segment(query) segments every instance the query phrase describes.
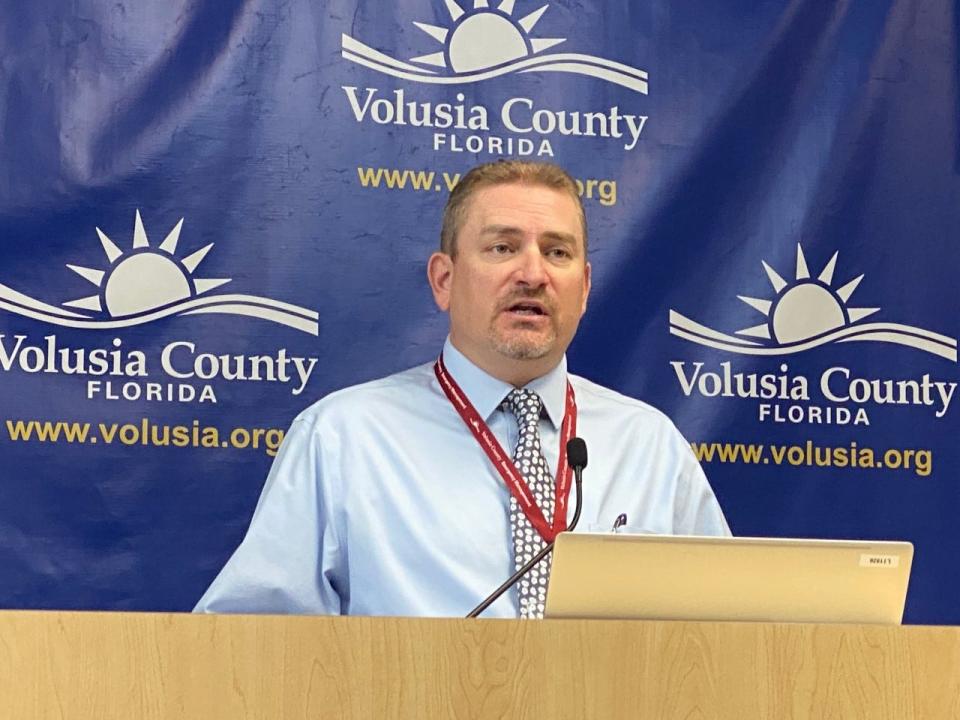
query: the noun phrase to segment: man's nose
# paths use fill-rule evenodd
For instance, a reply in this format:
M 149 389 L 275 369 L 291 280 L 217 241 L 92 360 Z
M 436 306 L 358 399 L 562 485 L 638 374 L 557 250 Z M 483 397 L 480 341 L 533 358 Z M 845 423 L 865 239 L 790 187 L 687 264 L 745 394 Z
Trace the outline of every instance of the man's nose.
M 519 255 L 518 260 L 519 264 L 516 271 L 516 277 L 519 282 L 531 286 L 538 287 L 547 283 L 547 272 L 546 261 L 539 248 L 534 246 L 526 249 Z

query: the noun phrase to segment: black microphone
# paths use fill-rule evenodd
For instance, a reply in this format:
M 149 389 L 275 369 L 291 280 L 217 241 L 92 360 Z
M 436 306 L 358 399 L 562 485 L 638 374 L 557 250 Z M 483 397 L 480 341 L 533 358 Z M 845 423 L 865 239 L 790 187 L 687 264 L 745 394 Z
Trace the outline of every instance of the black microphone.
M 577 497 L 574 517 L 565 530 L 569 532 L 575 528 L 579 520 L 582 508 L 582 473 L 587 464 L 587 450 L 585 442 L 580 437 L 574 437 L 569 440 L 566 447 L 567 461 L 573 470 Z M 527 573 L 548 554 L 553 551 L 554 543 L 550 542 L 531 559 L 465 617 L 470 618 L 475 618 Z
M 586 444 L 584 440 L 578 437 L 572 437 L 567 444 L 567 457 L 569 465 L 573 468 L 575 473 L 580 472 L 587 466 L 588 461 Z

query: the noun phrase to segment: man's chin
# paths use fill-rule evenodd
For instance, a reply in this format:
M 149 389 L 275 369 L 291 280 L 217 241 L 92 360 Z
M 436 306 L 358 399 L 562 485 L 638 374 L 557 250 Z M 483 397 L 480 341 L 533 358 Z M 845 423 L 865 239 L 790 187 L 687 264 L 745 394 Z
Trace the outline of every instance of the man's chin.
M 503 356 L 516 360 L 538 360 L 547 356 L 553 351 L 556 341 L 555 336 L 545 337 L 532 337 L 520 335 L 508 337 L 495 337 L 493 344 L 497 352 Z

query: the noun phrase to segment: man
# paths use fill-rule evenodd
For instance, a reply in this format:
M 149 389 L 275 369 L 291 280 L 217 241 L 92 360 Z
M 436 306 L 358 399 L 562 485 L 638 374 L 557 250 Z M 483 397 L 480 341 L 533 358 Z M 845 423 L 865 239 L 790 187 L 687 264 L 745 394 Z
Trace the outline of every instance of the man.
M 585 216 L 574 181 L 557 166 L 506 160 L 476 167 L 452 191 L 444 213 L 440 251 L 430 256 L 427 271 L 435 302 L 450 317 L 450 333 L 438 361 L 331 394 L 296 418 L 274 463 L 245 539 L 196 607 L 198 611 L 464 616 L 565 525 L 575 503 L 562 490 L 570 485 L 561 439 L 576 432 L 590 448 L 591 462 L 584 481 L 580 529 L 607 531 L 622 513 L 631 529 L 660 534 L 730 534 L 725 519 L 690 448 L 669 421 L 653 408 L 566 372 L 565 354 L 585 310 L 591 284 Z M 490 607 L 485 616 L 541 617 L 550 557 Z

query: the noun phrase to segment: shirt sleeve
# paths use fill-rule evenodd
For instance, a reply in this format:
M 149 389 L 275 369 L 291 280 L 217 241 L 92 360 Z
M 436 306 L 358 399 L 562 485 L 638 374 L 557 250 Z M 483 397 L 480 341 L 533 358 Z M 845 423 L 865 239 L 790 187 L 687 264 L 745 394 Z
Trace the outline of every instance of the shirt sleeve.
M 324 453 L 336 449 L 322 447 L 318 431 L 310 420 L 297 418 L 288 432 L 273 464 L 244 539 L 212 584 L 196 605 L 194 612 L 223 613 L 340 614 L 342 589 L 337 587 L 337 578 L 341 576 L 342 552 L 334 523 L 331 519 L 330 484 L 334 479 L 323 469 Z
M 683 446 L 681 450 L 683 458 L 678 480 L 674 522 L 676 533 L 684 535 L 711 536 L 728 536 L 732 534 L 714 493 L 701 467 L 686 442 L 682 440 Z

